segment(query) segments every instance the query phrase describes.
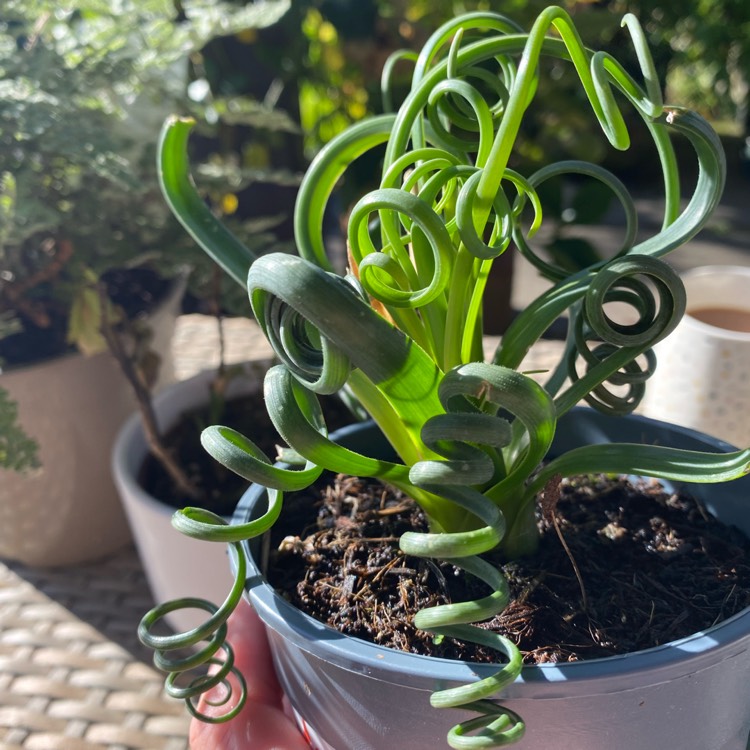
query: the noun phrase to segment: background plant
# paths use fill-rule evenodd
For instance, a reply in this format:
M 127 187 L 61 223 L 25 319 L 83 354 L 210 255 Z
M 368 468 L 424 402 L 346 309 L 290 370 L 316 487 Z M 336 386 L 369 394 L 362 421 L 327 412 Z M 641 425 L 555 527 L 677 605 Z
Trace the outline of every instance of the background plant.
M 11 0 L 3 5 L 0 26 L 0 368 L 75 349 L 90 354 L 105 347 L 100 329 L 105 316 L 115 321 L 123 315 L 96 289 L 101 283 L 110 291 L 112 270 L 146 265 L 164 278 L 171 278 L 190 264 L 195 268 L 191 287 L 205 297 L 213 267 L 186 236 L 160 198 L 155 166 L 156 135 L 166 113 L 190 110 L 202 115 L 205 110 L 186 96 L 190 63 L 213 38 L 275 23 L 289 8 L 287 0 L 269 0 L 244 8 L 224 3 L 159 1 L 103 3 L 92 0 L 72 0 L 68 3 Z M 9 461 L 10 452 L 0 452 L 0 465 L 22 468 L 34 454 L 19 450 L 23 434 L 9 400 L 4 397 L 1 417 L 14 427 L 10 444 L 18 459 Z M 259 251 L 273 243 L 267 231 L 279 218 L 258 215 L 240 231 Z M 277 127 L 282 115 L 272 118 L 266 107 L 254 117 L 264 127 Z M 223 305 L 230 310 L 232 297 L 227 292 Z M 221 164 L 213 158 L 213 172 L 220 171 Z
M 165 127 L 160 150 L 162 187 L 173 209 L 195 240 L 248 290 L 253 314 L 282 362 L 267 373 L 264 395 L 271 420 L 289 447 L 282 456 L 297 467 L 277 466 L 243 435 L 222 426 L 211 427 L 202 434 L 204 447 L 227 468 L 268 488 L 269 510 L 255 522 L 232 525 L 200 509 L 188 508 L 175 515 L 174 526 L 192 537 L 237 545 L 238 568 L 236 584 L 223 606 L 204 605 L 212 615 L 204 626 L 172 638 L 153 636 L 152 624 L 180 602 L 157 607 L 141 622 L 141 639 L 158 650 L 157 664 L 177 674 L 214 655 L 225 639 L 225 621 L 240 596 L 245 575 L 240 542 L 267 531 L 282 511 L 282 493 L 308 487 L 324 470 L 376 477 L 405 491 L 420 504 L 429 519 L 430 534 L 404 533 L 399 544 L 407 554 L 446 559 L 487 583 L 493 592 L 482 600 L 429 609 L 416 614 L 415 625 L 431 632 L 492 645 L 507 661 L 492 678 L 432 695 L 433 706 L 472 708 L 479 716 L 452 729 L 447 741 L 454 747 L 485 747 L 512 743 L 523 734 L 523 719 L 488 699 L 521 672 L 520 653 L 511 641 L 471 625 L 502 610 L 508 598 L 507 582 L 481 554 L 498 550 L 507 558 L 532 553 L 538 540 L 533 508 L 537 494 L 566 476 L 599 472 L 636 474 L 697 482 L 723 481 L 747 473 L 750 449 L 727 454 L 694 453 L 661 446 L 606 444 L 570 451 L 544 464 L 558 418 L 583 399 L 602 411 L 626 415 L 636 407 L 655 364 L 650 348 L 674 328 L 685 309 L 684 291 L 676 274 L 660 258 L 688 241 L 702 228 L 721 197 L 725 176 L 724 154 L 713 130 L 696 113 L 664 105 L 644 33 L 633 15 L 624 18 L 639 68 L 633 75 L 609 52 L 587 50 L 567 12 L 554 6 L 543 11 L 527 34 L 504 16 L 489 12 L 462 15 L 434 32 L 413 64 L 412 87 L 395 112 L 361 121 L 330 141 L 310 164 L 294 212 L 298 256 L 273 253 L 258 258 L 214 219 L 190 182 L 185 149 L 192 122 L 172 118 Z M 637 218 L 632 199 L 620 180 L 601 166 L 570 158 L 524 174 L 511 167 L 512 152 L 532 100 L 545 90 L 539 80 L 562 61 L 573 65 L 589 110 L 611 146 L 624 151 L 631 145 L 623 109 L 640 117 L 658 155 L 666 200 L 662 230 L 642 241 L 636 240 Z M 543 219 L 539 186 L 560 175 L 585 175 L 597 181 L 622 204 L 627 221 L 623 243 L 614 256 L 579 269 L 538 255 L 532 240 Z M 512 323 L 489 362 L 484 362 L 482 297 L 492 265 L 512 244 L 553 284 Z M 385 147 L 380 184 L 354 204 L 349 216 L 350 273 L 344 278 L 334 274 L 321 232 L 326 205 L 346 168 L 369 151 Z M 329 440 L 317 397 L 348 388 L 377 423 L 399 456 L 397 461 L 382 461 L 344 449 Z M 520 370 L 526 352 L 564 312 L 571 317 L 570 331 L 563 359 L 542 386 Z M 692 145 L 700 168 L 697 183 L 684 208 L 671 133 L 678 133 Z M 232 667 L 231 649 L 221 671 L 209 681 L 201 677 L 188 688 L 167 684 L 177 696 L 189 698 L 224 679 Z M 168 651 L 210 640 L 198 656 L 173 660 Z M 631 318 L 612 318 L 611 302 L 628 307 Z

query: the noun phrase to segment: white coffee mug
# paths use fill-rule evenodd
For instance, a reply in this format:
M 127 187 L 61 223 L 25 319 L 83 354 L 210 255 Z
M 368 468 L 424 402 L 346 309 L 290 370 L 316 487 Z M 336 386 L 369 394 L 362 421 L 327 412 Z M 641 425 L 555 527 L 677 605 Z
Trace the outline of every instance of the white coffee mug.
M 681 275 L 687 294 L 687 312 L 674 331 L 654 348 L 657 359 L 656 371 L 647 383 L 645 396 L 639 410 L 648 416 L 699 430 L 743 448 L 750 446 L 750 267 L 736 266 L 706 266 L 693 269 Z

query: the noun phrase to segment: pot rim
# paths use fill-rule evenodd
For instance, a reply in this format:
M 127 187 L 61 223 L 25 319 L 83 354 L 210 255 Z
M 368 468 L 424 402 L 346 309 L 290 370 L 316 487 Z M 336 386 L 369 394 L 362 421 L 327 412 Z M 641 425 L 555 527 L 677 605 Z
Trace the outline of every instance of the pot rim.
M 342 669 L 366 674 L 372 678 L 408 684 L 418 689 L 433 690 L 436 683 L 468 682 L 491 675 L 498 669 L 498 665 L 478 664 L 402 652 L 343 634 L 300 611 L 278 595 L 266 581 L 253 558 L 252 547 L 257 546 L 258 540 L 253 543 L 245 541 L 242 546 L 249 566 L 244 591 L 265 624 L 299 648 L 319 658 L 336 663 Z M 612 688 L 596 687 L 596 683 L 619 676 L 617 691 L 644 687 L 644 672 L 648 672 L 648 684 L 658 684 L 673 678 L 676 668 L 681 674 L 698 672 L 750 648 L 750 606 L 718 624 L 678 640 L 632 653 L 569 663 L 525 666 L 520 677 L 505 692 L 511 696 L 520 685 L 532 686 L 535 693 L 549 697 L 576 694 L 596 694 L 601 691 L 612 692 Z M 670 430 L 703 443 L 708 442 L 721 451 L 732 449 L 731 445 L 693 430 L 638 415 L 626 417 L 642 427 L 649 426 Z M 256 502 L 264 495 L 264 488 L 252 484 L 239 503 L 234 521 L 246 520 Z M 570 413 L 580 415 L 582 409 L 596 421 L 604 417 L 588 407 L 577 407 Z M 361 427 L 354 424 L 336 432 L 334 437 L 339 438 Z M 236 574 L 236 560 L 230 555 L 232 569 Z

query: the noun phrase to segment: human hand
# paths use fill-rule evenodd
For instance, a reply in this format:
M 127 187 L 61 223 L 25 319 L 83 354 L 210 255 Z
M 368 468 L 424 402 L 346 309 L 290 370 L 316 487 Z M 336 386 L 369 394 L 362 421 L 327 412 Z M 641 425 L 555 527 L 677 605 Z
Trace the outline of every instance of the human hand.
M 308 744 L 297 729 L 293 721 L 283 711 L 283 694 L 276 678 L 263 624 L 244 598 L 228 622 L 228 640 L 235 652 L 235 666 L 247 679 L 247 702 L 239 714 L 228 722 L 217 724 L 210 724 L 194 719 L 190 727 L 190 750 L 310 750 Z M 219 686 L 202 696 L 198 705 L 199 711 L 209 716 L 220 715 L 237 703 L 232 703 L 222 706 L 210 706 L 207 700 L 221 695 L 223 688 Z M 240 694 L 235 680 L 233 700 Z

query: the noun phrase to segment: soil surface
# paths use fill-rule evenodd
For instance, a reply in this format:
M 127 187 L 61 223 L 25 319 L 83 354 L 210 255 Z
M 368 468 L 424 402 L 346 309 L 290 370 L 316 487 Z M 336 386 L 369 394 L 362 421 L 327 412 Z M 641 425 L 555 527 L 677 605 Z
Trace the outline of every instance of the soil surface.
M 541 543 L 535 556 L 508 564 L 498 560 L 510 583 L 512 600 L 502 613 L 480 625 L 511 637 L 519 646 L 527 664 L 574 661 L 616 655 L 660 645 L 707 628 L 750 606 L 750 541 L 737 530 L 719 522 L 689 496 L 668 494 L 657 482 L 633 484 L 626 480 L 597 476 L 564 480 L 554 514 L 537 512 Z M 375 643 L 415 653 L 483 662 L 498 661 L 496 653 L 447 639 L 435 639 L 412 625 L 413 612 L 432 605 L 473 600 L 487 593 L 484 584 L 458 571 L 451 564 L 407 557 L 398 549 L 398 538 L 405 530 L 425 530 L 425 517 L 409 498 L 372 480 L 330 475 L 326 485 L 285 497 L 285 511 L 273 530 L 268 580 L 300 609 L 341 631 Z M 569 551 L 561 542 L 557 525 Z

